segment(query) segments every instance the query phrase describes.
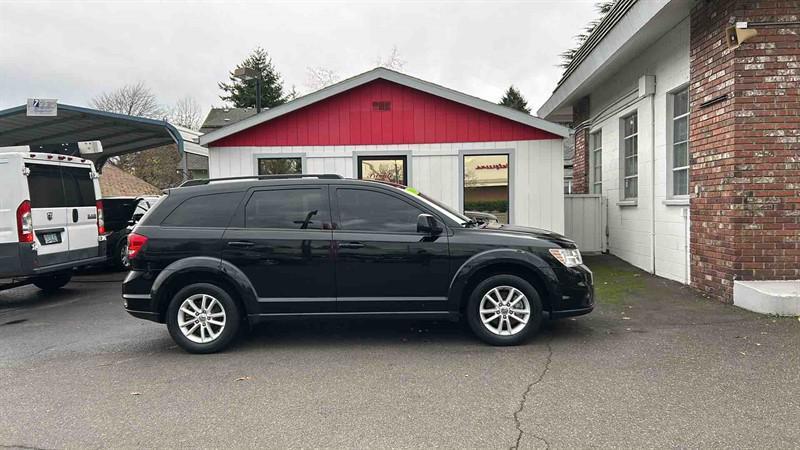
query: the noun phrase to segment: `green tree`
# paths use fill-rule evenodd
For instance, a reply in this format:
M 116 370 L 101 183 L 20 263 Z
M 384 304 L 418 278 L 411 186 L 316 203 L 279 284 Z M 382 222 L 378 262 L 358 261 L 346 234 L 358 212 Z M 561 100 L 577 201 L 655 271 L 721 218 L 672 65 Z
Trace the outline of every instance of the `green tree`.
M 575 37 L 575 46 L 559 54 L 562 62 L 558 65 L 565 69 L 569 66 L 576 55 L 578 51 L 612 8 L 615 4 L 615 0 L 608 0 L 596 3 L 595 4 L 595 8 L 600 15 L 600 17 L 591 21 L 584 27 L 583 32 L 576 36 Z
M 241 63 L 236 68 L 247 67 L 261 72 L 262 84 L 261 100 L 263 108 L 270 108 L 284 103 L 291 98 L 291 92 L 287 95 L 284 91 L 283 82 L 280 75 L 275 68 L 267 52 L 259 46 Z M 218 86 L 225 93 L 219 97 L 224 101 L 232 103 L 236 107 L 256 107 L 256 80 L 250 80 L 244 81 L 234 77 L 233 70 L 229 74 L 229 83 L 219 82 Z
M 502 98 L 498 104 L 518 110 L 526 113 L 530 113 L 531 108 L 527 106 L 527 102 L 518 89 L 517 90 L 512 84 L 507 90 Z

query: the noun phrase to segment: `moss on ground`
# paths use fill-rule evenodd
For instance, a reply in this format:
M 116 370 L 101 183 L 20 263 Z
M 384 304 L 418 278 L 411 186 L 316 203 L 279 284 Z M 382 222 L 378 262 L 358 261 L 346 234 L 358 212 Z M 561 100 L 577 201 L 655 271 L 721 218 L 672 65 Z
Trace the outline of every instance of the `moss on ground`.
M 606 260 L 597 264 L 589 265 L 594 275 L 594 284 L 597 303 L 612 305 L 625 305 L 630 298 L 644 294 L 647 290 L 645 279 L 646 273 L 627 265 L 618 265 Z

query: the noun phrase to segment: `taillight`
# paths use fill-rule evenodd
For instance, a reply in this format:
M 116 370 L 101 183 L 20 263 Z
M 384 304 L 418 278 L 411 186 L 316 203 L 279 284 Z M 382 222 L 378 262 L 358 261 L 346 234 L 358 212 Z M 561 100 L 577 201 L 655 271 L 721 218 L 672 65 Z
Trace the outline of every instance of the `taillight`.
M 31 206 L 29 200 L 26 200 L 21 203 L 17 209 L 16 214 L 18 233 L 18 238 L 20 243 L 30 243 L 34 241 L 33 225 L 32 220 Z
M 105 234 L 104 217 L 103 208 L 103 204 L 101 200 L 96 200 L 96 208 L 97 212 L 96 213 L 97 223 L 98 235 L 102 235 Z
M 146 243 L 148 239 L 146 236 L 141 235 L 134 233 L 130 233 L 128 236 L 128 246 L 127 255 L 129 260 L 133 260 L 141 249 Z

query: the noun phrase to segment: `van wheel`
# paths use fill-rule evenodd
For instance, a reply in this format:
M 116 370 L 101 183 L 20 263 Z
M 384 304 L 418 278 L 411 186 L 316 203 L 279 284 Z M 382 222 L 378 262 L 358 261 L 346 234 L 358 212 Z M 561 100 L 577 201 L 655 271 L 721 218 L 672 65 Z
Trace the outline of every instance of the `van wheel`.
M 45 276 L 35 278 L 32 282 L 38 288 L 46 292 L 52 292 L 66 285 L 72 279 L 72 271 L 67 272 L 63 272 Z
M 174 296 L 167 310 L 167 324 L 170 335 L 179 346 L 188 352 L 202 354 L 218 352 L 227 347 L 238 334 L 240 323 L 240 310 L 229 294 L 223 289 L 216 285 L 207 283 L 196 283 L 183 288 Z
M 467 320 L 473 332 L 478 338 L 491 345 L 502 346 L 517 345 L 538 331 L 542 321 L 542 305 L 541 300 L 536 289 L 523 279 L 513 275 L 496 275 L 490 277 L 478 284 L 471 294 L 467 307 Z

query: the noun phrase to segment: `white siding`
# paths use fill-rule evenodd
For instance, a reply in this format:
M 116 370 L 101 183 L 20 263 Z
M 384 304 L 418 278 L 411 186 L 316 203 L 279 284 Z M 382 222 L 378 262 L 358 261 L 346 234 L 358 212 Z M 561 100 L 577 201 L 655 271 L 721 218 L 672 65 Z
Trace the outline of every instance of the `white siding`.
M 603 194 L 608 198 L 608 247 L 610 252 L 635 265 L 658 275 L 684 283 L 688 283 L 688 205 L 668 205 L 667 178 L 671 173 L 668 164 L 669 143 L 667 132 L 670 113 L 667 109 L 668 94 L 689 82 L 689 22 L 687 18 L 650 47 L 646 49 L 622 71 L 594 89 L 590 97 L 591 115 L 593 119 L 591 131 L 602 129 L 603 173 Z M 621 206 L 616 203 L 622 198 L 620 175 L 620 119 L 635 110 L 638 114 L 638 170 L 639 182 L 638 201 L 636 206 Z M 656 80 L 655 95 L 642 98 L 624 107 L 627 102 L 619 100 L 637 88 L 639 76 L 654 75 Z
M 462 187 L 460 176 L 460 152 L 470 150 L 508 150 L 512 155 L 512 169 L 511 207 L 514 224 L 538 227 L 562 233 L 564 228 L 563 175 L 563 145 L 561 139 L 548 140 L 499 142 L 390 145 L 282 147 L 210 147 L 209 152 L 210 177 L 242 176 L 256 174 L 255 155 L 304 155 L 304 173 L 334 173 L 350 178 L 354 177 L 355 157 L 353 152 L 400 153 L 412 152 L 409 163 L 409 184 L 430 196 L 460 210 L 460 194 Z

